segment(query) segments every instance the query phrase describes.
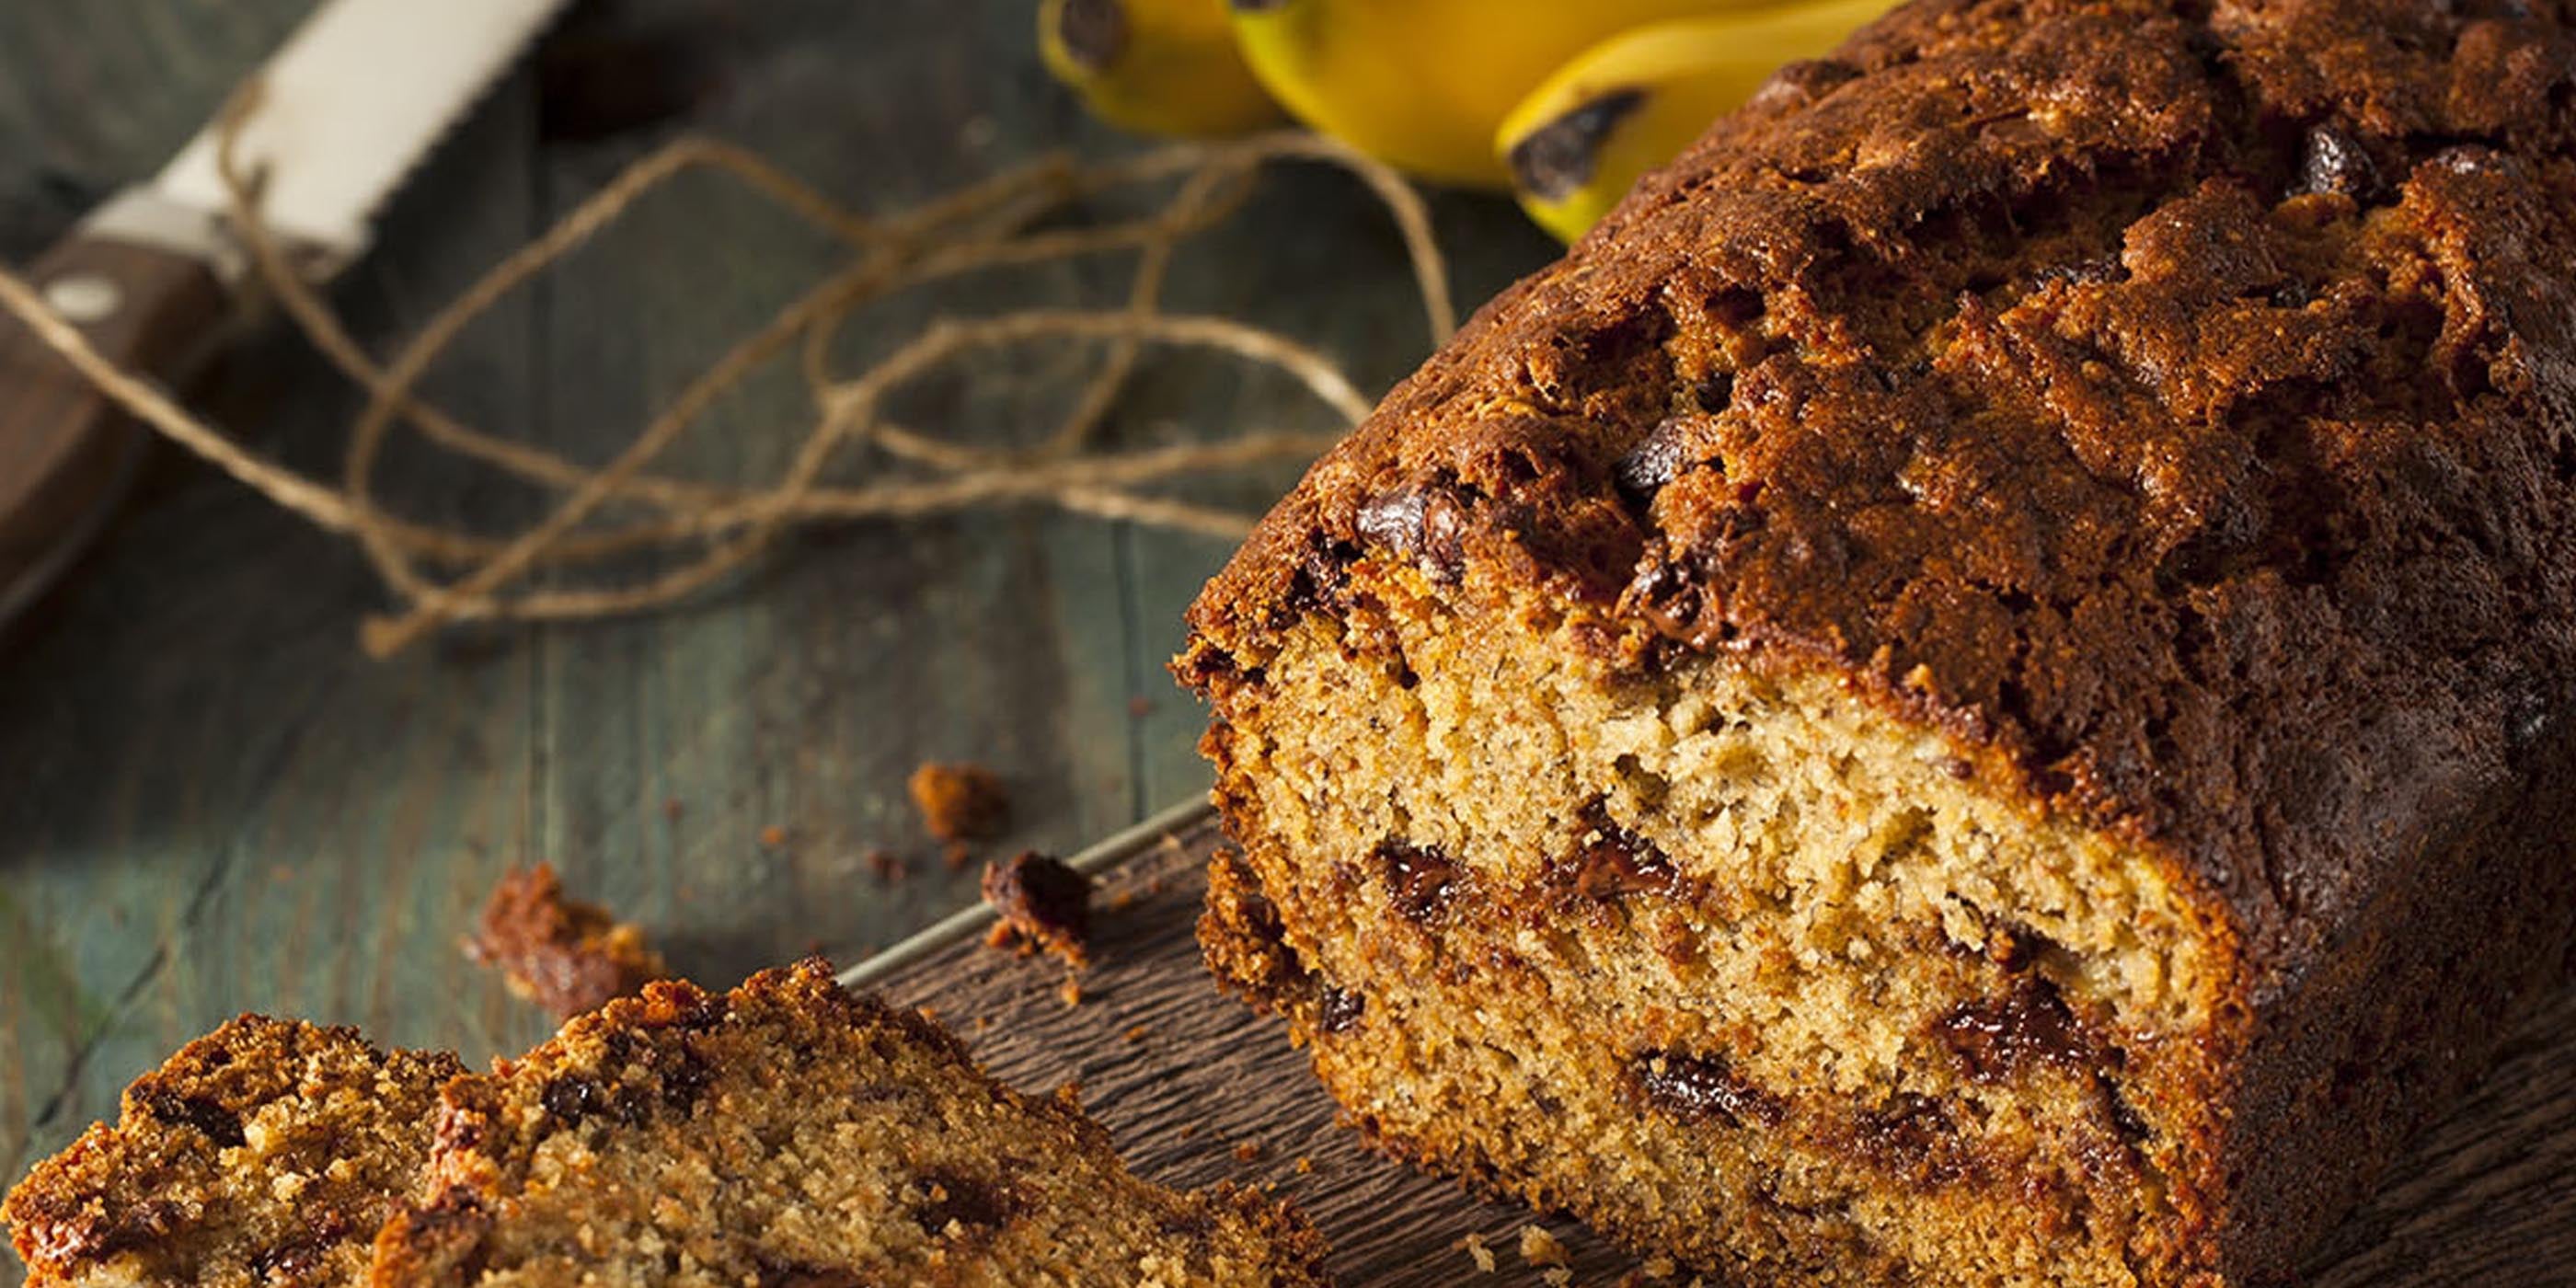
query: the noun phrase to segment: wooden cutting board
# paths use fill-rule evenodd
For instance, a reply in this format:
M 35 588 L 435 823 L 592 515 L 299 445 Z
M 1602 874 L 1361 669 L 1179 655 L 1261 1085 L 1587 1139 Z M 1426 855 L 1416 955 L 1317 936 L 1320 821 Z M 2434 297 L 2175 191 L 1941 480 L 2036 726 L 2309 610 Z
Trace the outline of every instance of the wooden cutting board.
M 1215 990 L 1200 965 L 1194 935 L 1207 855 L 1220 838 L 1203 810 L 1182 810 L 1086 852 L 1074 862 L 1098 874 L 1092 966 L 1078 977 L 1082 1001 L 1070 1006 L 1058 995 L 1067 973 L 1054 959 L 1022 959 L 981 946 L 990 917 L 974 909 L 852 970 L 845 978 L 931 1010 L 962 1035 L 992 1072 L 1024 1090 L 1042 1091 L 1071 1080 L 1138 1172 L 1169 1185 L 1196 1186 L 1223 1179 L 1272 1185 L 1295 1201 L 1330 1238 L 1337 1281 L 1353 1288 L 1543 1281 L 1517 1252 L 1518 1231 L 1536 1220 L 1566 1246 L 1579 1284 L 1610 1283 L 1637 1266 L 1570 1221 L 1476 1200 L 1453 1185 L 1364 1150 L 1275 1021 L 1261 1020 Z M 2535 1017 L 2474 1095 L 2428 1132 L 2377 1193 L 2329 1239 L 2304 1281 L 2319 1288 L 2410 1285 L 2576 1285 L 2576 991 Z M 1482 1276 L 1461 1241 L 1474 1234 L 1493 1249 L 1496 1277 Z

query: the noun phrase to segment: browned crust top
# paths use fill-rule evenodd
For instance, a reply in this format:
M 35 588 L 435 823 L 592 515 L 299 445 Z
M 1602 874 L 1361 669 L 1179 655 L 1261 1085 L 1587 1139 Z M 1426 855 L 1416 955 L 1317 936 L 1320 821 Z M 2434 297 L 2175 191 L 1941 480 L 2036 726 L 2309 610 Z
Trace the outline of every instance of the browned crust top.
M 1919 0 L 1862 32 L 1832 59 L 1793 66 L 1633 196 L 1559 263 L 1501 295 L 1283 500 L 1193 608 L 1183 678 L 1216 691 L 1263 665 L 1284 627 L 1342 593 L 1353 560 L 1390 558 L 1542 588 L 1624 665 L 1717 651 L 1810 662 L 1992 754 L 2017 794 L 2169 851 L 2220 900 L 2272 988 L 2304 971 L 2386 873 L 2561 730 L 2575 658 L 2576 282 L 2576 53 L 2565 5 L 2532 0 L 2297 0 L 2209 5 L 2119 0 Z

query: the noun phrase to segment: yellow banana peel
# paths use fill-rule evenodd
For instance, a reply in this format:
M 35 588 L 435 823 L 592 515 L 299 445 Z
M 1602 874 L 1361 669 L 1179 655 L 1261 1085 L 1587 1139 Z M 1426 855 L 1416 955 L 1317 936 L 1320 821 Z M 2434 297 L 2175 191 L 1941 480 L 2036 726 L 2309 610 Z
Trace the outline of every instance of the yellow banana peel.
M 1256 77 L 1298 120 L 1427 180 L 1494 189 L 1509 187 L 1509 174 L 1492 146 L 1505 115 L 1569 57 L 1619 31 L 1668 19 L 1744 9 L 1759 0 L 1232 0 L 1234 25 L 1245 59 Z
M 1534 220 L 1564 241 L 1572 242 L 1615 205 L 1644 174 L 1672 160 L 1720 116 L 1742 105 L 1782 63 L 1826 55 L 1853 31 L 1888 10 L 1890 0 L 1830 0 L 1653 24 L 1621 33 L 1588 48 L 1549 76 L 1508 114 L 1491 141 L 1491 155 L 1511 173 L 1515 195 Z
M 1120 127 L 1162 136 L 1207 138 L 1239 135 L 1281 123 L 1285 115 L 1247 69 L 1229 22 L 1226 0 L 1044 0 L 1038 9 L 1041 58 L 1054 75 L 1078 94 L 1092 113 Z

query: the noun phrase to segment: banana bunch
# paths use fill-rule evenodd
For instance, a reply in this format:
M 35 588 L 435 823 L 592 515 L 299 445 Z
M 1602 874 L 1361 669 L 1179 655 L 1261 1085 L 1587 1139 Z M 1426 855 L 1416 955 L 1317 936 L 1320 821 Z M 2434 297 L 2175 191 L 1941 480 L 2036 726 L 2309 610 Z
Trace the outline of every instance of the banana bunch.
M 1251 132 L 1283 121 L 1282 111 L 1248 70 L 1231 28 L 1226 0 L 1043 0 L 1039 7 L 1039 43 L 1042 60 L 1098 117 L 1129 130 L 1178 137 L 1221 137 Z
M 1491 146 L 1509 170 L 1514 191 L 1526 212 L 1546 230 L 1571 243 L 1617 203 L 1641 176 L 1675 157 L 1720 116 L 1743 104 L 1782 63 L 1823 56 L 1889 7 L 1889 0 L 1822 0 L 1777 9 L 1706 16 L 1638 27 L 1588 48 L 1551 74 L 1504 117 Z
M 1742 102 L 1779 63 L 1822 55 L 1891 0 L 1041 0 L 1040 35 L 1045 62 L 1101 116 L 1123 126 L 1165 135 L 1220 136 L 1263 128 L 1285 111 L 1303 123 L 1422 178 L 1471 187 L 1512 190 L 1541 225 L 1569 240 L 1601 215 L 1645 171 L 1673 157 L 1714 118 Z

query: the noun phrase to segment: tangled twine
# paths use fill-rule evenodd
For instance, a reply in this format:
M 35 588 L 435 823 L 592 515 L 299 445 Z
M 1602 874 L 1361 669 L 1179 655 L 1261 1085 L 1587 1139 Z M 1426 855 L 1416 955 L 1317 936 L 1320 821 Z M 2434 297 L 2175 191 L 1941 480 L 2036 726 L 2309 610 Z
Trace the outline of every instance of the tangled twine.
M 1235 538 L 1250 527 L 1249 516 L 1137 491 L 1144 484 L 1320 453 L 1338 434 L 1267 432 L 1125 452 L 1090 450 L 1099 427 L 1146 345 L 1213 350 L 1285 372 L 1353 423 L 1369 402 L 1327 358 L 1277 333 L 1230 318 L 1163 313 L 1160 298 L 1174 251 L 1239 209 L 1259 168 L 1282 159 L 1329 163 L 1351 171 L 1386 206 L 1405 242 L 1435 347 L 1455 326 L 1445 267 L 1419 194 L 1385 166 L 1324 137 L 1286 131 L 1219 143 L 1178 145 L 1087 167 L 1050 155 L 892 216 L 865 216 L 733 144 L 685 137 L 639 159 L 532 241 L 499 261 L 381 363 L 359 344 L 259 218 L 262 175 L 243 168 L 236 144 L 259 100 L 256 82 L 236 94 L 220 120 L 218 156 L 235 230 L 258 280 L 312 345 L 369 397 L 353 424 L 336 488 L 253 452 L 179 405 L 153 383 L 108 361 L 25 280 L 0 268 L 0 304 L 125 412 L 326 531 L 354 537 L 401 608 L 362 622 L 361 647 L 380 659 L 453 622 L 587 619 L 650 610 L 698 591 L 754 559 L 788 528 L 821 521 L 910 517 L 982 506 L 1037 502 L 1096 517 Z M 849 260 L 718 356 L 606 464 L 595 467 L 474 428 L 416 395 L 415 386 L 467 326 L 677 176 L 701 168 L 729 175 L 849 247 Z M 944 440 L 888 421 L 879 413 L 896 390 L 938 369 L 997 349 L 1063 340 L 1107 342 L 1110 350 L 1063 421 L 1032 447 L 982 447 Z M 1107 310 L 1039 309 L 936 321 L 922 334 L 851 376 L 831 371 L 830 342 L 850 313 L 895 291 L 972 272 L 1123 251 L 1136 255 L 1123 307 Z M 798 343 L 816 416 L 782 476 L 763 489 L 651 473 L 650 466 L 723 394 Z M 557 494 L 553 510 L 526 530 L 505 538 L 403 519 L 381 509 L 373 490 L 376 463 L 397 424 L 435 444 Z M 530 575 L 673 546 L 698 549 L 695 559 L 646 580 L 566 587 L 528 585 Z M 1162 181 L 1174 187 L 1158 211 L 1120 223 L 1030 231 L 1035 222 L 1087 197 Z M 902 474 L 856 486 L 826 484 L 823 472 L 842 452 L 866 448 Z M 648 507 L 650 516 L 606 525 L 593 519 L 612 500 Z

